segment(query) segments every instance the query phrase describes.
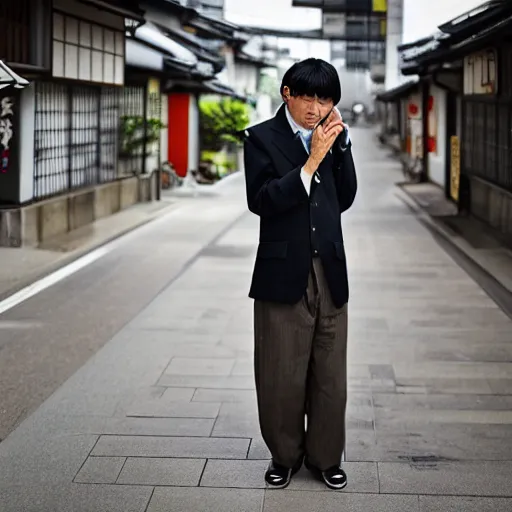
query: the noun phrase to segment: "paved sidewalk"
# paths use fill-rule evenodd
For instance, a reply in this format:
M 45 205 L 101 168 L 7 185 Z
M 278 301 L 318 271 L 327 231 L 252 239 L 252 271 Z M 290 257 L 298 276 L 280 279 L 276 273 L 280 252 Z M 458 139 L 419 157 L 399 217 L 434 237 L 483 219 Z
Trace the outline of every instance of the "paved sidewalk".
M 510 294 L 512 294 L 512 249 L 496 236 L 487 225 L 475 218 L 458 215 L 456 206 L 445 198 L 443 189 L 431 183 L 423 183 L 421 184 L 405 184 L 396 193 L 413 209 L 417 211 L 417 216 L 470 260 L 488 274 Z
M 252 305 L 247 294 L 257 240 L 257 219 L 248 214 L 205 248 L 183 273 L 0 445 L 0 511 L 5 512 L 262 512 L 307 510 L 313 512 L 509 512 L 512 508 L 512 322 L 465 273 L 456 265 L 393 192 L 397 165 L 373 145 L 371 132 L 353 128 L 353 137 L 361 187 L 354 210 L 343 217 L 352 289 L 349 318 L 349 388 L 347 467 L 350 482 L 345 492 L 327 491 L 303 470 L 285 491 L 264 490 L 263 476 L 269 456 L 259 435 L 252 370 Z M 243 181 L 238 176 L 231 184 L 233 195 L 243 195 Z

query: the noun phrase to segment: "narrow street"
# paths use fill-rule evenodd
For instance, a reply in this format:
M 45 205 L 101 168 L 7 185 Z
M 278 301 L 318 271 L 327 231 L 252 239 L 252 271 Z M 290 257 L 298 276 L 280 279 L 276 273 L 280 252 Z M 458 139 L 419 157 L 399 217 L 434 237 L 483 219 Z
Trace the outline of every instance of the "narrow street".
M 309 512 L 509 512 L 512 508 L 512 321 L 440 246 L 395 193 L 394 183 L 402 179 L 397 163 L 377 147 L 371 129 L 355 128 L 351 130 L 360 189 L 354 207 L 343 218 L 351 287 L 349 315 L 349 391 L 347 460 L 348 488 L 342 492 L 328 491 L 303 469 L 284 492 L 265 490 L 263 476 L 269 456 L 259 435 L 252 369 L 252 303 L 247 296 L 258 236 L 258 219 L 246 211 L 243 175 L 232 176 L 208 194 L 183 199 L 181 207 L 115 242 L 100 259 L 0 316 L 0 512 L 264 512 L 305 510 Z

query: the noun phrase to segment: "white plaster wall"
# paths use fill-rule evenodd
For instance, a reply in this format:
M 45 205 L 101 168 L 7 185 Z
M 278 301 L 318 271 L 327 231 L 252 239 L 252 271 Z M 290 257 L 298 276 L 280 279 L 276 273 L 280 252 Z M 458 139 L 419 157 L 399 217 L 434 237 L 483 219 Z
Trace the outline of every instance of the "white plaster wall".
M 168 106 L 168 94 L 162 94 L 161 99 L 161 120 L 165 127 L 161 130 L 160 138 L 161 158 L 162 162 L 168 160 Z
M 199 111 L 196 98 L 191 94 L 189 104 L 189 122 L 188 145 L 188 165 L 187 172 L 193 169 L 197 170 L 199 165 Z
M 33 199 L 34 172 L 34 157 L 35 103 L 35 87 L 33 83 L 22 91 L 20 107 L 20 145 L 19 149 L 20 159 L 20 194 L 19 201 L 23 203 Z
M 235 78 L 234 89 L 240 94 L 247 94 L 252 95 L 256 94 L 258 82 L 259 70 L 256 66 L 240 62 L 236 62 L 235 67 Z
M 429 153 L 429 177 L 431 181 L 443 187 L 445 186 L 446 180 L 446 174 L 445 170 L 446 162 L 446 130 L 447 92 L 435 86 L 431 86 L 431 93 L 434 99 L 434 103 L 437 114 L 437 154 Z

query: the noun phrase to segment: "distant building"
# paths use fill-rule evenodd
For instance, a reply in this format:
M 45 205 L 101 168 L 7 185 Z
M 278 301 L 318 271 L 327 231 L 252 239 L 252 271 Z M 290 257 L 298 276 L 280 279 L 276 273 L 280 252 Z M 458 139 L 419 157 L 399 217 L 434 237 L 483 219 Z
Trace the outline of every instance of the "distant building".
M 224 6 L 225 0 L 184 0 L 184 5 L 193 8 L 197 10 L 206 16 L 217 19 L 224 19 Z

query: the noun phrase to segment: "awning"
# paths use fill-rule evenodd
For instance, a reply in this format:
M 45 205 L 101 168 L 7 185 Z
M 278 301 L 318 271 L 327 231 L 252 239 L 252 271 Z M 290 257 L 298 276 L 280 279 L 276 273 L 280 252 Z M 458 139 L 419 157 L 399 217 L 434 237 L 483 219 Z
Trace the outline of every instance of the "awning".
M 507 5 L 508 2 L 500 0 L 490 0 L 462 14 L 443 24 L 438 27 L 441 31 L 456 37 L 460 34 L 464 37 L 473 33 L 477 33 L 482 25 L 492 24 L 505 11 L 510 9 L 510 5 Z
M 9 87 L 13 87 L 19 89 L 21 89 L 29 85 L 28 81 L 20 76 L 16 73 L 6 64 L 0 59 L 0 90 Z
M 187 65 L 193 66 L 197 65 L 198 61 L 197 57 L 188 49 L 182 45 L 168 37 L 159 29 L 151 23 L 146 23 L 146 24 L 138 28 L 135 33 L 135 38 L 140 40 L 152 46 L 181 61 Z
M 265 35 L 277 37 L 304 39 L 343 39 L 341 38 L 332 38 L 324 37 L 323 30 L 321 29 L 306 30 L 286 29 L 279 29 L 257 26 L 243 26 L 242 29 L 247 32 L 254 35 Z
M 474 51 L 479 49 L 508 32 L 512 26 L 512 3 L 502 0 L 491 0 L 439 26 L 439 32 L 430 38 L 399 46 L 398 49 L 401 56 L 401 70 L 404 75 L 416 74 L 421 70 L 432 64 L 446 63 L 455 61 Z
M 152 48 L 141 42 L 127 38 L 126 41 L 126 64 L 133 67 L 151 70 L 160 71 L 164 71 L 164 54 L 160 51 Z
M 225 59 L 214 50 L 205 45 L 206 44 L 193 34 L 191 34 L 180 28 L 161 26 L 157 24 L 157 27 L 163 32 L 192 52 L 200 61 L 209 62 L 214 66 L 215 72 L 219 72 L 225 67 Z
M 249 54 L 243 51 L 237 51 L 234 58 L 238 61 L 246 63 L 251 64 L 259 68 L 274 67 L 278 66 L 274 63 L 269 62 L 271 61 L 267 61 L 263 58 L 259 58 Z
M 509 33 L 512 26 L 512 15 L 509 16 L 486 28 L 468 38 L 447 47 L 442 47 L 437 50 L 423 56 L 419 59 L 419 63 L 426 65 L 445 62 L 447 63 L 455 61 L 473 52 L 478 50 L 495 41 L 500 37 Z
M 192 79 L 183 78 L 183 79 L 170 80 L 165 87 L 165 92 L 183 92 L 201 94 L 214 94 L 231 97 L 246 102 L 249 100 L 245 96 L 237 94 L 233 89 L 217 80 L 216 79 L 203 81 L 196 81 Z
M 229 41 L 236 41 L 242 43 L 248 42 L 251 37 L 249 33 L 237 25 L 224 20 L 221 20 L 207 16 L 196 11 L 195 14 L 187 19 L 185 24 L 196 30 L 202 37 L 209 38 L 214 38 Z
M 418 88 L 419 84 L 419 79 L 415 80 L 412 80 L 377 95 L 376 98 L 378 101 L 385 102 L 392 102 L 400 99 L 405 97 Z
M 78 0 L 82 3 L 94 6 L 102 10 L 116 14 L 125 18 L 132 19 L 143 23 L 145 22 L 144 15 L 144 11 L 139 7 L 138 2 L 131 0 Z

